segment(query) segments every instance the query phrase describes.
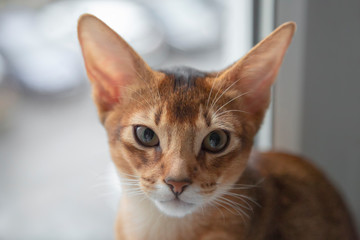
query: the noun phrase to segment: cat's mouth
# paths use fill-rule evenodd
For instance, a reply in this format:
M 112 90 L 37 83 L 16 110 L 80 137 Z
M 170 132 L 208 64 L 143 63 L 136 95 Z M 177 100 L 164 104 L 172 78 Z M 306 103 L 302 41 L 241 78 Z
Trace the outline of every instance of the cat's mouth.
M 196 209 L 196 204 L 192 203 L 186 202 L 178 198 L 173 198 L 175 199 L 164 201 L 156 201 L 155 204 L 158 208 L 159 210 L 167 215 L 177 217 L 182 217 L 192 212 Z
M 188 207 L 195 205 L 194 203 L 189 203 L 182 200 L 177 197 L 171 200 L 165 201 L 161 201 L 159 202 L 166 205 L 179 206 L 179 207 L 186 206 L 190 206 Z

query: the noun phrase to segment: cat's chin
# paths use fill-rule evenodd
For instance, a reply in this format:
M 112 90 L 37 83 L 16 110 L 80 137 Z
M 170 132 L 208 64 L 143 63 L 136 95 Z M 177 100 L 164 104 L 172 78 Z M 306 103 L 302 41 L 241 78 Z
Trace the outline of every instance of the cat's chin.
M 178 199 L 173 199 L 175 200 L 165 201 L 154 201 L 156 206 L 160 211 L 166 215 L 173 217 L 177 217 L 180 218 L 185 216 L 191 213 L 196 209 L 196 205 L 191 203 L 188 203 Z

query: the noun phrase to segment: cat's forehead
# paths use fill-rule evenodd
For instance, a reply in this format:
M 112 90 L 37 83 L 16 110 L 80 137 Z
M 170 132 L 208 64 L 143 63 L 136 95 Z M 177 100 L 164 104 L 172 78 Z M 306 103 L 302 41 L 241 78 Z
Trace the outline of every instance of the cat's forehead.
M 163 74 L 161 79 L 158 80 L 155 88 L 150 89 L 146 87 L 143 93 L 147 92 L 146 96 L 142 96 L 142 100 L 151 99 L 151 104 L 144 104 L 141 111 L 135 110 L 130 122 L 154 127 L 158 127 L 160 125 L 173 126 L 177 125 L 179 127 L 189 126 L 197 128 L 203 128 L 216 127 L 230 130 L 234 129 L 231 123 L 218 118 L 213 115 L 217 108 L 213 103 L 214 94 L 211 95 L 211 89 L 213 86 L 213 77 L 211 73 L 202 72 L 192 68 L 186 67 L 178 67 L 159 71 Z
M 188 123 L 194 123 L 198 119 L 200 111 L 204 111 L 203 104 L 208 95 L 207 90 L 207 83 L 206 81 L 207 73 L 188 67 L 176 67 L 161 71 L 166 74 L 165 75 L 158 87 L 161 94 L 162 102 L 160 110 L 158 112 L 165 110 L 169 121 L 171 122 Z
M 189 67 L 183 66 L 177 66 L 179 67 L 174 67 L 166 69 L 160 70 L 160 72 L 165 73 L 167 77 L 167 80 L 170 80 L 173 85 L 175 91 L 176 90 L 180 88 L 189 88 L 196 87 L 197 80 L 205 78 L 208 74 L 208 73 Z

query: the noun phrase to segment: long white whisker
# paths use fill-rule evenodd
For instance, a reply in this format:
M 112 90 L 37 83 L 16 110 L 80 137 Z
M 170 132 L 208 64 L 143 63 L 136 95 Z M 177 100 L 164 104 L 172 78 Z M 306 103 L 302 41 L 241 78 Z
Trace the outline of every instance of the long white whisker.
M 245 206 L 241 204 L 244 208 L 253 212 L 253 208 L 250 203 L 245 200 L 247 199 L 245 199 L 241 196 L 234 195 L 227 193 L 228 194 L 224 194 L 224 196 L 230 196 L 240 200 L 246 204 L 246 206 Z
M 147 99 L 137 91 L 136 91 L 133 89 L 129 87 L 123 86 L 120 87 L 123 88 L 124 88 L 129 90 L 136 94 L 140 97 L 148 104 L 149 108 L 152 108 L 152 106 L 148 100 L 149 99 Z M 142 103 L 140 102 L 135 99 L 131 97 L 131 99 L 132 99 L 138 102 L 138 103 Z
M 133 176 L 123 175 L 118 176 L 121 178 L 119 179 L 123 179 L 129 181 L 138 181 L 139 179 L 139 177 Z
M 209 95 L 207 100 L 206 109 L 208 106 L 209 102 L 213 89 L 217 78 L 220 72 L 219 71 L 214 79 L 213 77 L 213 81 L 211 89 L 209 93 Z
M 235 215 L 239 215 L 238 213 L 231 210 L 227 207 L 225 206 L 229 206 L 229 204 L 225 202 L 221 201 L 223 200 L 221 200 L 217 199 L 213 201 L 217 203 L 217 204 L 225 209 L 231 213 Z M 227 205 L 222 205 L 225 204 Z
M 239 79 L 234 82 L 222 92 L 222 94 L 215 100 L 211 106 L 212 107 L 216 104 L 221 97 L 232 87 L 238 82 L 242 79 Z
M 215 117 L 219 117 L 222 116 L 231 112 L 238 112 L 245 113 L 249 114 L 249 112 L 241 110 L 228 110 L 226 111 L 221 112 Z
M 233 98 L 224 104 L 219 108 L 214 112 L 216 113 L 213 113 L 212 119 L 215 115 L 216 117 L 217 112 L 219 111 L 224 107 L 230 103 L 243 96 L 249 93 L 250 92 L 247 92 L 243 93 Z
M 211 103 L 210 107 L 212 108 L 214 106 L 214 102 L 217 98 L 218 95 L 220 91 L 223 87 L 225 83 L 225 81 L 221 81 L 221 85 L 220 85 L 214 98 Z
M 215 201 L 212 201 L 208 204 L 213 207 L 214 207 L 221 213 L 223 220 L 224 221 L 225 221 L 225 217 L 223 212 L 218 208 Z
M 249 219 L 250 217 L 245 211 L 240 208 L 245 206 L 243 206 L 243 205 L 230 200 L 224 197 L 219 197 L 218 200 L 222 200 L 225 204 L 226 201 L 230 207 L 231 206 L 235 211 L 239 213 L 240 216 L 245 216 Z
M 259 207 L 260 207 L 262 206 L 253 199 L 252 198 L 245 195 L 236 193 L 228 192 L 226 194 L 236 197 L 238 197 L 243 198 L 248 200 Z
M 125 183 L 139 183 L 139 180 L 127 180 L 122 178 L 121 177 L 120 182 Z
M 118 174 L 131 177 L 138 179 L 139 177 L 139 176 L 125 173 L 122 172 Z
M 221 206 L 227 210 L 231 213 L 235 215 L 239 215 L 242 219 L 245 223 L 246 222 L 243 216 L 243 213 L 237 209 L 234 205 L 230 203 L 220 199 L 216 199 L 216 202 Z M 225 206 L 228 206 L 235 210 L 235 212 L 232 211 Z M 224 204 L 226 205 L 223 205 Z
M 122 183 L 139 183 L 139 180 L 137 179 L 131 179 L 121 178 L 118 180 Z

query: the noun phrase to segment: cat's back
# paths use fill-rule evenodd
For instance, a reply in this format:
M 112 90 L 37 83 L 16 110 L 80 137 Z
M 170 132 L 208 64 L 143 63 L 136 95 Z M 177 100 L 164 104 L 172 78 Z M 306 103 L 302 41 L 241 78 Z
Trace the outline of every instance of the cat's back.
M 250 163 L 251 168 L 260 174 L 264 180 L 265 192 L 267 202 L 264 202 L 265 208 L 272 208 L 269 227 L 270 231 L 271 239 L 348 239 L 357 240 L 356 231 L 352 223 L 350 215 L 341 197 L 335 188 L 320 170 L 315 167 L 312 163 L 300 157 L 284 153 L 272 152 L 266 153 L 255 153 L 252 157 Z

